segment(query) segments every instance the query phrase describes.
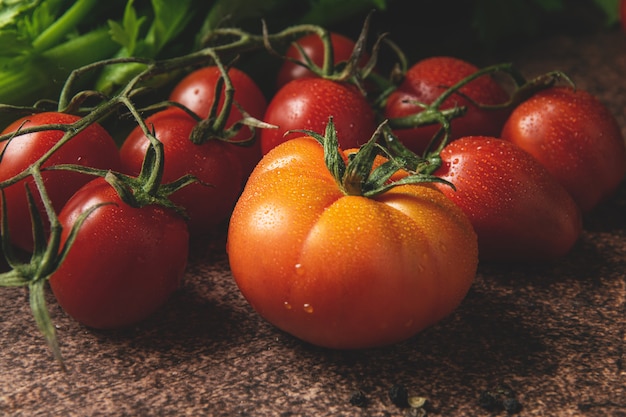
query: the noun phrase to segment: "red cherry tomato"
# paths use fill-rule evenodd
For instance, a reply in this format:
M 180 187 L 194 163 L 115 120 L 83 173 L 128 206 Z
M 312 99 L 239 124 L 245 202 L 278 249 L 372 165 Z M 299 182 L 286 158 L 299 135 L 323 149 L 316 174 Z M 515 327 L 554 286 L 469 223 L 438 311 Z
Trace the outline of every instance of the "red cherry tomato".
M 441 191 L 460 207 L 470 220 L 478 236 L 479 255 L 482 260 L 499 261 L 526 261 L 549 260 L 563 256 L 569 252 L 578 239 L 582 228 L 581 212 L 569 194 L 544 167 L 529 154 L 508 141 L 487 137 L 465 137 L 449 143 L 441 153 L 443 164 L 434 174 L 454 184 L 456 191 L 447 185 L 437 184 Z
M 387 99 L 384 111 L 385 117 L 389 119 L 401 118 L 418 113 L 424 110 L 416 102 L 430 104 L 434 101 L 448 88 L 479 70 L 475 65 L 454 57 L 438 56 L 425 59 L 416 63 L 408 70 L 402 83 Z M 457 107 L 467 107 L 467 112 L 462 116 L 452 120 L 451 125 L 450 140 L 473 135 L 498 136 L 508 114 L 507 110 L 489 110 L 478 108 L 473 102 L 488 105 L 497 105 L 508 101 L 509 96 L 501 85 L 488 75 L 475 79 L 460 89 L 458 94 L 454 94 L 443 102 L 441 110 Z M 394 127 L 393 120 L 389 122 L 394 132 L 404 145 L 416 153 L 421 155 L 441 125 L 437 124 L 406 128 Z
M 113 139 L 103 127 L 95 123 L 79 133 L 60 148 L 45 162 L 44 167 L 62 164 L 75 164 L 102 169 L 120 170 L 120 160 L 118 148 Z M 5 181 L 20 173 L 40 158 L 62 139 L 64 132 L 60 130 L 48 130 L 39 132 L 15 136 L 9 141 L 0 142 L 0 151 L 3 155 L 0 165 L 0 181 Z M 33 180 L 29 177 L 4 189 L 9 223 L 9 229 L 13 243 L 20 248 L 29 251 L 33 249 L 32 226 L 25 190 L 26 183 L 32 192 L 44 223 L 47 227 L 47 216 Z M 94 178 L 89 175 L 63 170 L 43 172 L 46 190 L 54 208 L 58 212 L 69 198 L 84 184 Z M 56 112 L 44 112 L 23 117 L 9 125 L 2 133 L 4 134 L 14 132 L 20 129 L 51 124 L 70 124 L 79 120 L 78 116 Z
M 369 139 L 376 129 L 375 114 L 368 101 L 356 87 L 350 84 L 337 82 L 322 78 L 305 78 L 291 81 L 278 91 L 270 102 L 264 117 L 264 121 L 279 127 L 275 129 L 263 129 L 260 134 L 263 155 L 279 144 L 289 139 L 302 136 L 299 132 L 287 133 L 291 130 L 311 130 L 322 135 L 331 115 L 335 125 L 339 142 L 343 148 L 353 148 L 363 144 Z
M 80 215 L 98 204 L 104 204 L 90 213 L 80 228 L 72 246 L 59 268 L 50 278 L 50 286 L 61 307 L 73 318 L 84 325 L 95 328 L 117 328 L 132 325 L 148 317 L 161 307 L 178 287 L 184 273 L 188 257 L 188 247 L 189 237 L 185 220 L 173 211 L 157 205 L 134 208 L 123 202 L 111 185 L 102 178 L 97 178 L 84 186 L 69 201 L 58 216 L 63 227 L 62 242 L 66 241 L 70 230 Z
M 171 200 L 185 209 L 189 219 L 190 232 L 193 237 L 210 233 L 227 219 L 240 193 L 247 174 L 248 167 L 241 160 L 238 148 L 221 140 L 213 139 L 201 144 L 195 144 L 189 139 L 193 129 L 197 124 L 196 120 L 182 110 L 173 108 L 158 112 L 149 117 L 145 121 L 149 128 L 154 129 L 156 138 L 163 143 L 165 158 L 163 182 L 170 182 L 188 174 L 196 176 L 200 182 L 183 187 L 170 196 Z M 149 145 L 149 141 L 138 125 L 127 137 L 120 150 L 124 172 L 135 176 L 140 172 L 145 153 Z
M 217 66 L 210 66 L 193 71 L 181 80 L 174 88 L 170 94 L 169 99 L 184 105 L 202 118 L 207 118 L 215 101 L 216 85 L 222 74 Z M 267 105 L 267 101 L 261 90 L 252 78 L 242 71 L 236 68 L 230 68 L 227 72 L 234 89 L 234 100 L 246 113 L 259 120 L 263 118 Z M 231 145 L 240 155 L 246 174 L 246 178 L 261 158 L 261 149 L 257 131 L 254 143 L 250 146 Z M 237 106 L 232 105 L 225 127 L 229 128 L 242 119 L 243 115 Z M 249 140 L 252 134 L 248 126 L 243 126 L 237 135 L 229 139 L 235 142 Z M 222 110 L 225 98 L 224 92 L 222 89 L 217 109 L 218 113 Z
M 313 64 L 321 68 L 324 63 L 324 45 L 318 34 L 311 34 L 302 37 L 296 41 Z M 309 77 L 315 77 L 316 74 L 304 66 L 295 63 L 290 60 L 285 60 L 279 69 L 277 77 L 277 90 L 292 80 Z M 355 47 L 355 41 L 339 33 L 331 32 L 330 35 L 333 51 L 334 65 L 348 61 L 352 54 Z M 300 62 L 306 63 L 305 58 L 297 47 L 292 44 L 286 51 L 285 56 L 296 60 Z M 359 62 L 361 65 L 365 65 L 369 59 L 369 54 L 363 54 Z
M 553 87 L 537 93 L 514 109 L 503 129 L 501 136 L 533 155 L 568 191 L 584 212 L 590 211 L 614 193 L 626 174 L 626 148 L 620 127 L 612 114 L 599 100 L 586 91 L 569 87 Z

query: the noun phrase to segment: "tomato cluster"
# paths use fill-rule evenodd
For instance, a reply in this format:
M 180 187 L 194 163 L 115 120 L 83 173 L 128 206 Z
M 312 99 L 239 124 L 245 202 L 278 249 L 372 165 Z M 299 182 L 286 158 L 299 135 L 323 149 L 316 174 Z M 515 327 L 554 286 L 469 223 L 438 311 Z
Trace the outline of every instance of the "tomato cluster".
M 130 131 L 119 148 L 97 120 L 83 126 L 81 118 L 61 111 L 31 114 L 12 123 L 3 133 L 0 179 L 3 185 L 3 218 L 9 226 L 2 237 L 25 252 L 42 252 L 40 220 L 48 220 L 42 234 L 54 243 L 59 256 L 48 281 L 62 309 L 83 324 L 97 328 L 117 328 L 143 320 L 164 304 L 183 278 L 191 243 L 228 225 L 226 246 L 233 276 L 244 297 L 269 323 L 308 342 L 331 348 L 359 348 L 385 345 L 404 340 L 447 316 L 461 303 L 473 281 L 479 261 L 510 262 L 549 261 L 566 255 L 576 243 L 583 228 L 583 216 L 611 197 L 626 174 L 626 149 L 620 127 L 606 107 L 589 93 L 549 78 L 527 81 L 516 74 L 513 88 L 492 75 L 498 68 L 487 71 L 459 58 L 444 56 L 426 58 L 383 82 L 374 61 L 352 40 L 333 32 L 324 43 L 317 34 L 307 35 L 285 50 L 286 59 L 276 74 L 275 91 L 268 98 L 249 75 L 234 66 L 206 65 L 188 71 L 169 92 L 166 101 Z M 25 129 L 49 125 L 55 128 L 21 132 Z

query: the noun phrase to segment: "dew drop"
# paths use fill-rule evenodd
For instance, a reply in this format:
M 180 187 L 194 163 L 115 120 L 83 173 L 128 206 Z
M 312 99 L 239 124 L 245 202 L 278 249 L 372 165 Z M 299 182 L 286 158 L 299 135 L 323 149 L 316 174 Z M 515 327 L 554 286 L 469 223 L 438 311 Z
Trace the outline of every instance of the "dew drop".
M 285 300 L 284 305 L 285 309 L 290 310 L 292 309 L 292 307 L 290 303 L 286 301 Z
M 299 263 L 294 266 L 296 273 L 296 274 L 301 276 L 304 275 L 304 269 L 302 265 L 302 264 Z
M 306 302 L 303 306 L 304 311 L 307 313 L 313 313 L 313 306 L 307 303 Z

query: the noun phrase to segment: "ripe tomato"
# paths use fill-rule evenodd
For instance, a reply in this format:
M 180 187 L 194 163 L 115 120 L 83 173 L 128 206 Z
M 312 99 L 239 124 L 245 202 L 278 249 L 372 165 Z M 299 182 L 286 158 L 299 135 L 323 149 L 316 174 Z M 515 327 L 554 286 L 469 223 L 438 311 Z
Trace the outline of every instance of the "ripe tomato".
M 43 166 L 47 167 L 62 164 L 76 164 L 95 168 L 116 170 L 120 170 L 120 158 L 117 146 L 113 139 L 103 127 L 97 124 L 92 124 L 72 138 L 53 154 Z M 0 142 L 0 151 L 3 155 L 0 165 L 0 181 L 5 181 L 17 175 L 39 159 L 63 137 L 64 132 L 60 130 L 48 130 L 39 132 L 15 136 L 9 141 Z M 47 217 L 33 179 L 29 177 L 4 189 L 7 206 L 7 214 L 9 221 L 9 229 L 13 243 L 18 247 L 27 251 L 33 250 L 32 227 L 24 185 L 28 185 L 34 196 L 44 223 L 47 228 Z M 74 192 L 94 177 L 89 175 L 63 170 L 42 172 L 47 192 L 54 208 L 59 211 Z M 6 127 L 2 134 L 14 132 L 19 129 L 50 124 L 70 124 L 79 120 L 79 116 L 55 112 L 44 112 L 23 117 Z
M 320 143 L 309 137 L 300 137 L 279 145 L 266 155 L 255 169 L 232 215 L 228 235 L 227 248 L 232 273 L 242 293 L 261 316 L 279 328 L 303 340 L 319 346 L 344 349 L 361 348 L 391 344 L 408 338 L 451 313 L 461 302 L 472 283 L 477 267 L 477 247 L 476 236 L 466 216 L 439 191 L 428 185 L 401 185 L 373 198 L 344 194 L 324 163 L 324 151 Z
M 111 185 L 101 177 L 89 182 L 73 196 L 59 214 L 59 219 L 63 227 L 62 242 L 66 241 L 71 228 L 81 214 L 99 204 L 108 203 L 97 208 L 87 218 L 80 228 L 73 244 L 59 268 L 50 278 L 49 282 L 52 290 L 61 307 L 74 319 L 87 326 L 101 329 L 122 327 L 134 324 L 146 318 L 160 308 L 178 287 L 186 268 L 189 237 L 185 220 L 175 212 L 158 205 L 150 205 L 139 208 L 132 207 L 123 202 Z
M 221 140 L 211 140 L 199 145 L 195 144 L 189 139 L 191 132 L 197 123 L 195 119 L 180 109 L 173 108 L 157 112 L 146 119 L 147 126 L 154 129 L 156 137 L 163 143 L 165 158 L 162 182 L 170 182 L 188 174 L 196 176 L 200 182 L 190 184 L 170 195 L 172 201 L 185 209 L 189 219 L 190 232 L 192 236 L 200 236 L 211 232 L 228 218 L 240 193 L 247 174 L 248 167 L 242 162 L 237 148 Z M 140 171 L 149 141 L 138 125 L 128 136 L 120 149 L 123 171 L 130 175 L 137 175 Z
M 323 133 L 330 116 L 332 115 L 340 145 L 345 148 L 357 147 L 369 139 L 376 129 L 375 113 L 367 100 L 357 88 L 350 84 L 337 82 L 322 78 L 305 78 L 291 81 L 278 91 L 269 103 L 263 120 L 268 123 L 277 126 L 277 129 L 263 129 L 260 134 L 262 151 L 265 154 L 279 144 L 289 139 L 302 136 L 302 133 L 296 132 L 286 133 L 291 130 L 302 129 Z
M 588 212 L 614 193 L 626 174 L 626 147 L 619 125 L 608 109 L 596 98 L 586 91 L 559 86 L 540 91 L 514 109 L 503 128 L 501 137 L 510 141 L 530 153 L 549 170 L 568 191 L 584 212 Z
M 310 34 L 304 36 L 296 41 L 313 64 L 321 68 L 324 63 L 324 45 L 318 34 Z M 277 88 L 279 89 L 290 81 L 297 79 L 316 76 L 316 74 L 304 66 L 297 64 L 290 60 L 286 59 L 279 69 L 277 76 Z M 333 60 L 335 67 L 338 63 L 349 61 L 355 47 L 355 41 L 345 36 L 335 32 L 331 32 L 330 37 L 333 50 Z M 286 57 L 294 59 L 300 62 L 306 63 L 305 58 L 297 47 L 292 44 L 285 53 Z M 369 54 L 363 54 L 359 62 L 361 65 L 365 65 L 369 59 Z
M 217 66 L 210 66 L 201 68 L 190 73 L 177 83 L 170 94 L 169 99 L 184 105 L 202 118 L 208 117 L 215 100 L 216 86 L 222 74 Z M 229 68 L 228 75 L 234 89 L 234 101 L 247 113 L 258 120 L 263 118 L 267 105 L 267 101 L 261 90 L 252 78 L 242 71 L 236 68 Z M 239 154 L 244 166 L 245 179 L 262 157 L 260 143 L 256 133 L 252 146 L 229 145 Z M 224 128 L 229 128 L 242 119 L 243 115 L 237 106 L 232 105 Z M 229 140 L 236 142 L 240 142 L 251 138 L 252 133 L 248 126 L 243 126 L 239 132 Z M 217 109 L 218 113 L 222 110 L 225 98 L 223 89 L 220 95 Z
M 582 227 L 580 210 L 571 197 L 549 172 L 529 154 L 508 141 L 487 137 L 465 137 L 449 143 L 441 153 L 443 164 L 434 174 L 456 185 L 456 191 L 446 185 L 437 185 L 468 216 L 478 236 L 480 260 L 501 261 L 524 261 L 549 260 L 565 255 L 573 246 L 579 237 Z
M 393 119 L 406 117 L 424 111 L 416 102 L 431 104 L 448 88 L 479 70 L 475 65 L 455 57 L 437 56 L 418 61 L 407 71 L 401 84 L 387 99 L 384 110 L 385 118 L 390 119 L 390 125 L 401 142 L 415 153 L 421 155 L 439 128 L 438 124 L 406 128 L 397 126 Z M 498 136 L 508 114 L 508 110 L 492 110 L 482 109 L 473 104 L 467 97 L 478 103 L 486 105 L 496 105 L 508 102 L 509 96 L 502 86 L 489 76 L 481 76 L 467 84 L 458 91 L 462 94 L 454 94 L 442 103 L 440 110 L 466 106 L 467 110 L 464 115 L 452 120 L 451 125 L 450 140 L 473 135 Z

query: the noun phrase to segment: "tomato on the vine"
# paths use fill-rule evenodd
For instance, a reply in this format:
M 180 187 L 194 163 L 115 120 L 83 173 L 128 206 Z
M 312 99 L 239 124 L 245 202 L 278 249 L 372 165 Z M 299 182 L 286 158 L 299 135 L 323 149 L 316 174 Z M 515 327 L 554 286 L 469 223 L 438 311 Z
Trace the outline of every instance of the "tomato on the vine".
M 606 106 L 598 99 L 588 92 L 567 86 L 556 86 L 538 92 L 515 108 L 503 128 L 501 136 L 533 155 L 568 191 L 584 212 L 590 211 L 613 194 L 626 175 L 626 146 L 619 124 Z
M 445 90 L 480 70 L 475 65 L 459 58 L 444 56 L 435 56 L 418 61 L 407 71 L 401 84 L 388 97 L 385 104 L 384 113 L 396 135 L 406 147 L 419 155 L 423 152 L 440 127 L 438 123 L 414 127 L 397 125 L 395 119 L 404 118 L 422 112 L 424 108 L 417 103 L 432 104 Z M 459 117 L 454 118 L 451 122 L 450 140 L 473 135 L 498 136 L 509 112 L 507 109 L 490 109 L 480 108 L 476 103 L 484 105 L 499 105 L 509 101 L 509 95 L 503 87 L 489 75 L 483 75 L 471 81 L 445 100 L 438 109 L 443 110 L 458 107 L 466 107 L 466 113 Z
M 232 274 L 244 296 L 262 317 L 279 328 L 307 342 L 324 347 L 347 349 L 388 345 L 411 337 L 451 313 L 461 302 L 474 279 L 478 260 L 476 236 L 466 216 L 441 192 L 429 185 L 400 185 L 375 196 L 347 195 L 325 164 L 325 153 L 321 143 L 310 137 L 299 137 L 281 144 L 265 155 L 253 172 L 231 218 L 227 246 Z
M 44 163 L 43 167 L 64 164 L 73 164 L 102 169 L 120 170 L 120 158 L 117 146 L 110 134 L 99 124 L 93 123 L 64 144 Z M 38 160 L 62 139 L 65 133 L 61 130 L 46 130 L 16 136 L 0 143 L 0 151 L 2 158 L 0 165 L 0 181 L 7 181 L 22 172 Z M 30 176 L 4 189 L 11 240 L 16 246 L 27 251 L 33 250 L 32 224 L 25 189 L 26 184 L 32 193 L 43 221 L 47 228 L 48 221 L 42 202 L 33 179 Z M 47 194 L 55 211 L 60 210 L 68 199 L 83 185 L 94 178 L 90 175 L 66 170 L 42 171 Z M 6 127 L 2 134 L 12 133 L 22 129 L 53 124 L 71 124 L 79 120 L 80 116 L 57 112 L 43 112 L 22 117 Z
M 58 268 L 50 278 L 49 283 L 58 303 L 72 318 L 89 327 L 104 329 L 125 327 L 146 319 L 162 306 L 179 286 L 185 271 L 188 258 L 189 236 L 185 219 L 174 211 L 156 204 L 135 208 L 125 203 L 110 184 L 102 178 L 97 178 L 84 185 L 67 203 L 59 214 L 59 221 L 63 227 L 62 242 L 66 241 L 73 225 L 82 214 L 102 204 L 90 213 L 80 227 L 72 246 Z
M 300 132 L 288 132 L 294 130 L 311 130 L 319 133 L 323 133 L 329 117 L 333 117 L 340 145 L 345 148 L 357 147 L 369 139 L 376 129 L 376 117 L 373 109 L 364 95 L 352 84 L 334 81 L 323 78 L 304 78 L 294 80 L 288 83 L 278 91 L 270 101 L 263 120 L 267 123 L 278 127 L 262 129 L 260 136 L 263 155 L 279 144 L 289 139 L 302 136 Z
M 146 118 L 145 122 L 149 129 L 153 129 L 156 137 L 163 145 L 165 157 L 163 173 L 163 182 L 174 181 L 187 174 L 194 175 L 199 181 L 176 191 L 170 197 L 173 202 L 184 208 L 189 218 L 190 233 L 193 237 L 209 234 L 228 218 L 237 199 L 247 176 L 249 166 L 241 160 L 238 147 L 218 139 L 210 139 L 200 144 L 193 143 L 190 139 L 191 132 L 197 125 L 197 121 L 187 113 L 177 107 L 160 111 Z M 138 175 L 141 169 L 146 151 L 150 144 L 142 129 L 138 125 L 126 138 L 120 150 L 124 173 L 131 175 Z
M 323 66 L 325 53 L 323 42 L 318 34 L 310 34 L 302 37 L 294 42 L 299 45 L 306 56 L 313 64 L 320 68 Z M 316 77 L 315 73 L 305 66 L 295 63 L 287 58 L 280 67 L 277 76 L 277 80 L 276 84 L 278 89 L 294 79 L 310 77 Z M 329 32 L 333 53 L 333 63 L 335 66 L 350 59 L 355 47 L 355 41 L 348 37 L 335 32 Z M 306 64 L 305 57 L 297 47 L 291 44 L 286 51 L 284 56 Z M 368 53 L 364 53 L 359 60 L 359 64 L 364 66 L 370 58 Z
M 476 136 L 461 138 L 446 145 L 441 153 L 442 165 L 434 174 L 452 183 L 455 189 L 445 185 L 437 185 L 468 216 L 478 236 L 479 253 L 482 260 L 499 261 L 523 261 L 550 260 L 566 255 L 577 241 L 582 229 L 581 211 L 569 194 L 544 167 L 529 154 L 510 142 L 497 138 Z
M 208 117 L 214 104 L 217 85 L 222 74 L 218 66 L 208 66 L 193 71 L 187 75 L 176 84 L 169 95 L 169 100 L 182 104 L 202 118 Z M 239 107 L 252 117 L 260 120 L 264 116 L 267 105 L 267 101 L 262 91 L 253 79 L 245 72 L 232 66 L 227 73 L 234 90 L 234 100 L 238 105 L 232 105 L 224 128 L 230 128 L 243 117 Z M 230 145 L 240 156 L 243 163 L 246 178 L 262 157 L 258 133 L 253 137 L 250 128 L 246 126 L 242 126 L 241 130 L 229 140 L 233 142 L 240 142 L 252 139 L 252 144 L 245 146 L 234 144 Z M 223 89 L 220 93 L 218 105 L 216 109 L 218 113 L 222 110 L 225 99 L 225 93 Z

